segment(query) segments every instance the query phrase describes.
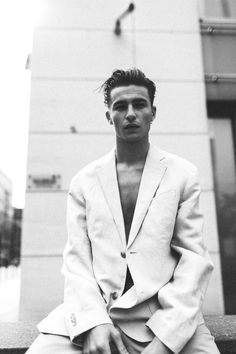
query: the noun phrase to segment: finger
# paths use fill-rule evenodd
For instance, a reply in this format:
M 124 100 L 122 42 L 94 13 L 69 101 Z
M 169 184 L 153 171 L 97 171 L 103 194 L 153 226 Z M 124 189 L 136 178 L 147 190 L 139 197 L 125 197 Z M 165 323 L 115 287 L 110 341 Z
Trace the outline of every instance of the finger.
M 111 352 L 110 348 L 109 343 L 105 345 L 102 345 L 104 346 L 98 348 L 97 352 L 99 352 L 101 354 L 111 354 Z
M 122 340 L 119 332 L 117 330 L 117 332 L 112 334 L 112 338 L 116 346 L 119 353 L 122 354 L 129 354 Z

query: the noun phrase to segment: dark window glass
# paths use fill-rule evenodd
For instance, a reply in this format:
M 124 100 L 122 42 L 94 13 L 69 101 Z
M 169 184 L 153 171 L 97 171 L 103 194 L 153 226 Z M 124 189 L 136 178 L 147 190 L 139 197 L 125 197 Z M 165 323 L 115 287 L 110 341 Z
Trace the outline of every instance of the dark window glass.
M 218 226 L 223 280 L 225 304 L 225 309 L 227 314 L 236 314 L 236 227 L 236 185 L 235 152 L 235 135 L 234 118 L 218 118 L 216 119 L 209 119 L 209 127 L 211 142 L 213 161 L 217 215 Z

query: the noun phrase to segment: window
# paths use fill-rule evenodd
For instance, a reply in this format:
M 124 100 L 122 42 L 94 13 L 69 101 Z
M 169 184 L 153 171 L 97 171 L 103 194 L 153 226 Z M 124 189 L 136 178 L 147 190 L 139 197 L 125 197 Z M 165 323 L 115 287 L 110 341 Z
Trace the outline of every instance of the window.
M 220 110 L 216 110 L 212 109 L 213 104 L 211 104 L 211 109 L 208 108 L 210 118 L 209 121 L 209 130 L 211 139 L 211 143 L 213 162 L 213 167 L 215 186 L 215 192 L 217 212 L 217 217 L 219 236 L 222 270 L 225 305 L 225 310 L 227 314 L 236 314 L 236 277 L 231 275 L 236 273 L 236 180 L 235 151 L 236 131 L 235 126 L 236 110 L 235 112 L 235 116 L 230 116 L 229 112 L 225 112 L 225 116 L 219 117 Z M 211 116 L 215 114 L 215 118 Z

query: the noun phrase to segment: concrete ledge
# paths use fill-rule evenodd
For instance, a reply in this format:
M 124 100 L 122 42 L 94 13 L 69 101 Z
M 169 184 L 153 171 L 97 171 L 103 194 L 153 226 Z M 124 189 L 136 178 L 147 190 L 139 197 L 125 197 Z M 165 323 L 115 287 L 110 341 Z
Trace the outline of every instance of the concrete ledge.
M 213 336 L 215 337 L 216 343 L 219 349 L 220 353 L 225 354 L 236 354 L 236 315 L 225 315 L 223 316 L 205 316 L 205 321 Z
M 30 324 L 32 323 L 20 322 L 13 323 L 5 322 L 0 322 L 0 354 L 21 354 L 25 353 L 28 348 L 37 336 L 39 333 L 35 325 Z
M 33 341 L 37 336 L 38 332 L 35 326 L 29 323 L 23 322 L 12 323 L 8 323 L 0 322 L 0 354 L 21 354 L 25 353 L 28 348 Z M 236 354 L 236 315 L 231 316 L 205 316 L 206 323 L 212 334 L 215 338 L 216 342 L 221 354 Z

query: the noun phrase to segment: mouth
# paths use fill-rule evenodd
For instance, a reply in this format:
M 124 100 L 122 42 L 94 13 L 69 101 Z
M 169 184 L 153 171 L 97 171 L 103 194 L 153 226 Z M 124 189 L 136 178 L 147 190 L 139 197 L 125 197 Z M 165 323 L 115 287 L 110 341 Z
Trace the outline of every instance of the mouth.
M 135 129 L 139 128 L 139 125 L 135 124 L 127 124 L 125 127 L 125 129 Z

